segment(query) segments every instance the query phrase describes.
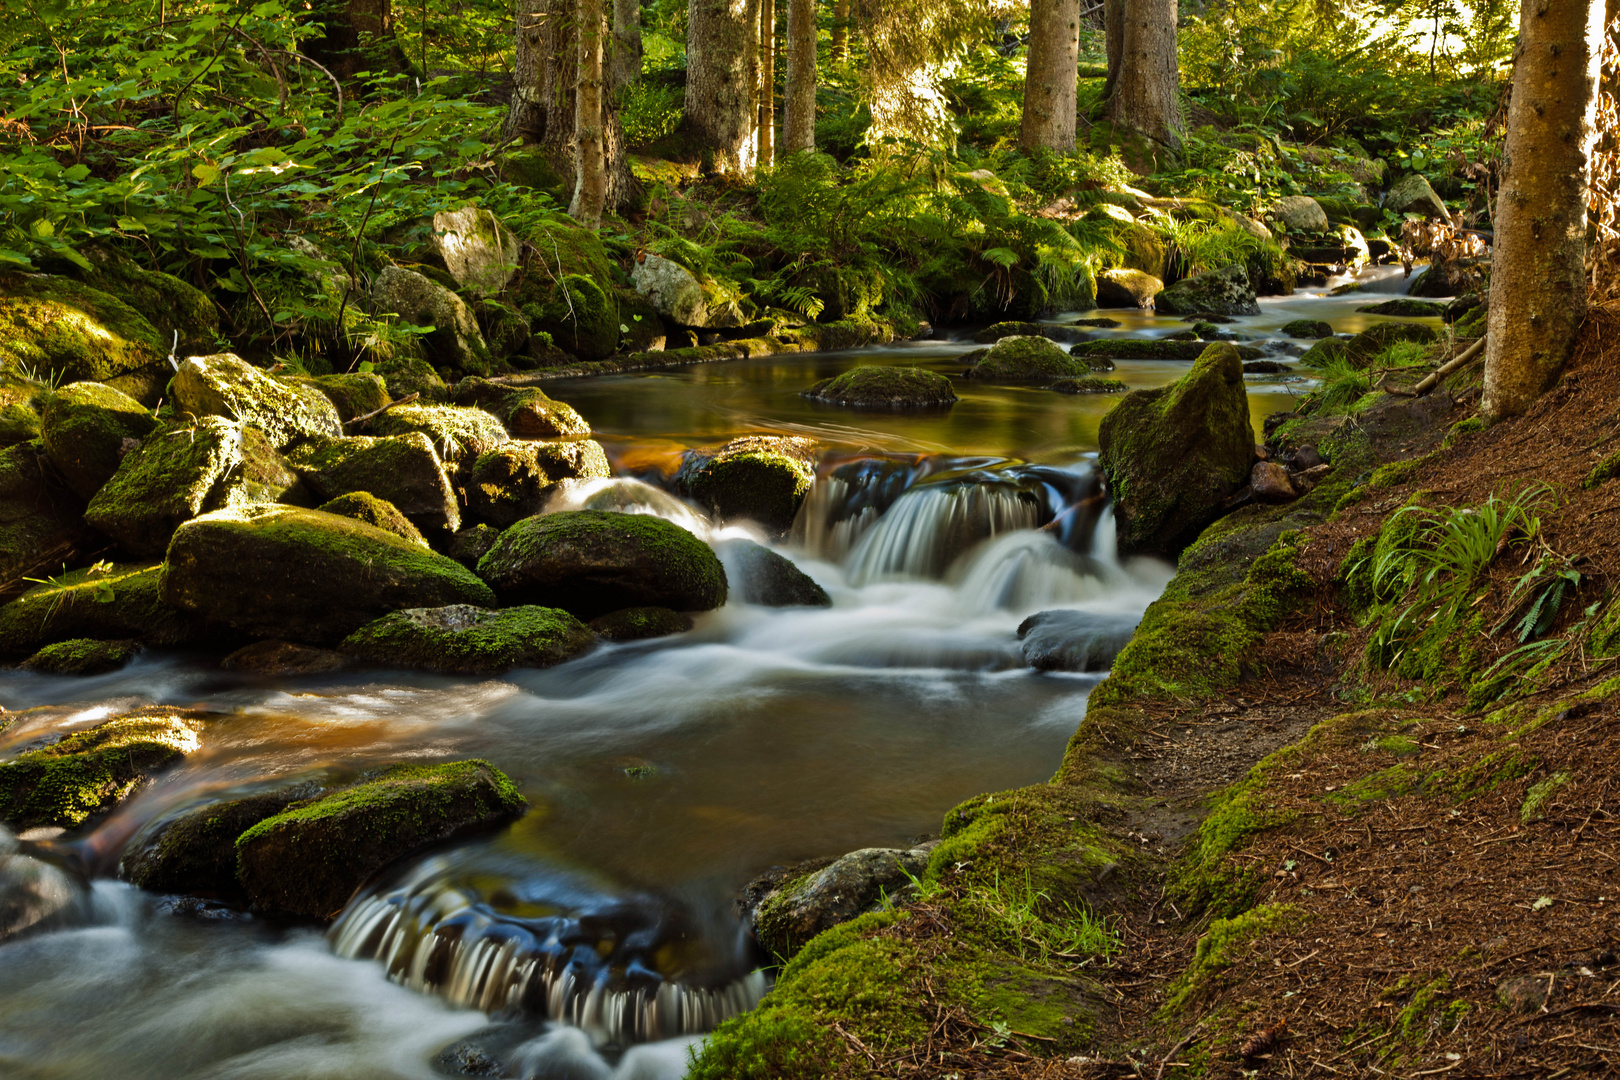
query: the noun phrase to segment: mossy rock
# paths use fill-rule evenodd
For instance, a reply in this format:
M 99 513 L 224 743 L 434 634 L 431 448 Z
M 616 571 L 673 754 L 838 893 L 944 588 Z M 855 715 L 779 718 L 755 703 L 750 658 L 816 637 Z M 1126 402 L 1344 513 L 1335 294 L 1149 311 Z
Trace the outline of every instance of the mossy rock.
M 170 343 L 132 307 L 108 294 L 63 276 L 0 272 L 0 366 L 15 369 L 23 366 L 43 377 L 48 374 L 54 381 L 104 381 L 165 363 Z
M 676 488 L 705 507 L 720 521 L 747 520 L 755 522 L 776 535 L 786 534 L 814 481 L 817 442 L 803 437 L 747 436 L 717 447 L 688 451 L 675 478 Z
M 448 405 L 436 406 L 412 404 L 393 408 L 370 421 L 366 429 L 369 433 L 382 436 L 403 435 L 414 432 L 426 435 L 445 464 L 452 469 L 471 463 L 478 456 L 508 441 L 510 437 L 501 421 L 483 409 Z
M 617 289 L 613 291 L 617 300 L 621 323 L 626 328 L 620 344 L 622 352 L 634 353 L 663 349 L 667 339 L 666 332 L 657 309 L 648 298 L 633 290 L 627 289 Z
M 311 644 L 333 643 L 388 612 L 410 608 L 469 604 L 491 608 L 496 600 L 486 585 L 460 564 L 374 526 L 333 514 L 282 505 L 212 513 L 189 521 L 174 534 L 160 591 L 165 602 L 205 615 L 249 633 Z
M 570 199 L 574 185 L 573 176 L 564 177 L 551 161 L 545 149 L 539 146 L 526 146 L 506 151 L 499 159 L 496 167 L 502 179 L 511 184 L 547 194 L 560 206 L 566 206 Z
M 527 256 L 520 281 L 511 288 L 522 304 L 549 299 L 551 292 L 562 277 L 576 275 L 591 278 L 605 288 L 614 281 L 613 265 L 596 231 L 581 227 L 561 215 L 549 218 L 529 231 L 525 238 Z M 573 183 L 571 178 L 567 183 L 571 191 Z
M 183 356 L 203 352 L 213 348 L 220 335 L 219 310 L 204 292 L 174 276 L 142 267 L 134 261 L 113 250 L 93 247 L 83 252 L 91 269 L 75 267 L 66 271 L 87 285 L 119 298 L 150 321 L 162 341 L 172 345 L 176 355 Z
M 1351 338 L 1345 345 L 1345 355 L 1356 367 L 1364 367 L 1393 344 L 1407 342 L 1422 344 L 1432 344 L 1440 338 L 1435 328 L 1427 324 L 1403 322 L 1387 322 L 1377 324 Z
M 1099 432 L 1101 467 L 1114 500 L 1120 553 L 1175 556 L 1219 515 L 1222 502 L 1246 483 L 1254 457 L 1254 438 L 1238 351 L 1228 343 L 1210 344 L 1188 374 L 1172 385 L 1129 393 L 1103 420 Z
M 1051 384 L 1049 388 L 1057 392 L 1073 394 L 1107 394 L 1124 393 L 1128 391 L 1128 386 L 1120 380 L 1089 377 L 1059 379 Z
M 383 379 L 390 400 L 397 400 L 415 393 L 425 402 L 442 402 L 448 397 L 448 386 L 437 370 L 422 357 L 408 354 L 373 361 L 373 373 Z
M 596 644 L 593 633 L 566 611 L 523 605 L 494 611 L 462 604 L 444 607 L 397 611 L 357 629 L 340 644 L 339 651 L 373 664 L 463 675 L 497 674 L 515 668 L 548 668 L 589 651 Z
M 0 449 L 35 440 L 41 436 L 42 414 L 52 389 L 44 383 L 28 377 L 18 370 L 0 369 Z
M 502 530 L 541 510 L 555 485 L 563 480 L 611 477 L 611 470 L 605 452 L 599 443 L 590 440 L 554 442 L 515 440 L 479 456 L 471 467 L 465 488 L 469 516 Z
M 928 863 L 928 852 L 922 849 L 909 850 L 870 848 L 848 853 L 819 870 L 790 881 L 761 902 L 752 916 L 756 935 L 769 954 L 782 963 L 792 958 L 815 936 L 877 907 L 885 895 L 899 894 L 923 873 Z
M 695 624 L 689 615 L 666 608 L 645 606 L 625 609 L 597 617 L 587 624 L 590 630 L 600 637 L 613 642 L 628 642 L 666 637 L 690 631 Z
M 1021 336 L 1046 336 L 1043 325 L 1035 322 L 1019 321 L 1001 321 L 993 324 L 974 334 L 972 340 L 977 344 L 988 346 L 992 345 L 1006 337 Z
M 119 866 L 123 878 L 138 887 L 156 892 L 194 894 L 233 898 L 238 895 L 236 842 L 240 835 L 260 822 L 284 812 L 294 803 L 311 799 L 320 793 L 319 784 L 302 783 L 274 790 L 207 804 L 149 824 L 127 845 Z
M 1158 276 L 1141 270 L 1125 268 L 1104 270 L 1099 277 L 1098 283 L 1097 306 L 1101 308 L 1153 308 L 1155 298 L 1164 288 L 1164 283 Z
M 480 523 L 460 530 L 453 535 L 446 553 L 454 560 L 471 569 L 476 569 L 477 564 L 494 545 L 502 531 L 487 524 Z
M 383 378 L 373 372 L 360 373 L 286 377 L 283 381 L 314 388 L 324 395 L 336 410 L 341 421 L 345 423 L 359 416 L 374 412 L 393 401 Z
M 892 411 L 949 407 L 958 400 L 948 377 L 922 368 L 867 365 L 852 369 L 836 377 L 820 381 L 803 391 L 802 396 L 815 400 L 848 407 Z
M 89 638 L 77 638 L 45 646 L 20 665 L 26 670 L 53 675 L 84 676 L 104 674 L 121 668 L 143 649 L 141 642 L 133 640 L 101 640 Z
M 1047 382 L 1056 378 L 1085 376 L 1089 370 L 1086 364 L 1073 358 L 1060 347 L 1044 337 L 1016 336 L 1001 339 L 971 366 L 968 377 L 988 382 L 1015 383 Z
M 22 578 L 56 571 L 91 537 L 82 520 L 84 501 L 61 480 L 40 442 L 30 442 L 0 450 L 0 587 L 9 591 L 23 584 Z
M 1131 360 L 1146 359 L 1195 361 L 1205 353 L 1209 343 L 1197 339 L 1197 335 L 1189 331 L 1189 338 L 1180 340 L 1168 337 L 1145 339 L 1113 339 L 1079 343 L 1071 347 L 1070 354 L 1079 358 L 1106 357 L 1117 360 Z M 1257 360 L 1265 355 L 1263 351 L 1252 346 L 1232 345 L 1241 360 Z
M 333 403 L 318 388 L 272 377 L 231 353 L 191 357 L 181 363 L 173 381 L 173 394 L 178 410 L 200 416 L 219 416 L 235 419 L 264 433 L 279 450 L 299 438 L 320 437 L 334 438 L 343 436 L 343 424 Z
M 67 572 L 30 588 L 26 593 L 0 608 L 0 654 L 25 655 L 53 643 L 75 638 L 116 636 L 134 638 L 154 647 L 193 644 L 206 638 L 210 631 L 200 618 L 167 605 L 159 598 L 161 563 L 122 565 L 100 562 L 91 567 Z
M 252 826 L 237 839 L 238 879 L 249 898 L 258 908 L 318 920 L 334 919 L 359 887 L 387 865 L 430 846 L 502 827 L 524 814 L 528 804 L 508 777 L 486 762 L 474 760 L 442 764 L 406 764 L 381 770 L 353 786 L 291 808 Z
M 1155 297 L 1155 308 L 1162 313 L 1184 315 L 1196 313 L 1209 313 L 1234 316 L 1261 314 L 1244 264 L 1234 264 L 1186 278 L 1165 289 Z
M 737 538 L 717 543 L 717 551 L 726 569 L 727 579 L 734 598 L 746 603 L 772 607 L 802 606 L 829 607 L 833 604 L 825 590 L 787 558 L 751 540 Z
M 510 305 L 491 299 L 480 299 L 474 305 L 474 313 L 486 344 L 493 359 L 502 362 L 510 361 L 515 357 L 522 357 L 528 347 L 532 332 L 528 317 Z M 524 366 L 514 362 L 513 366 Z
M 279 640 L 262 640 L 246 646 L 231 653 L 220 661 L 220 667 L 225 670 L 247 672 L 279 679 L 329 674 L 349 667 L 352 662 L 350 658 L 333 650 L 301 645 Z
M 42 420 L 42 440 L 49 456 L 68 484 L 82 498 L 88 500 L 113 476 L 130 444 L 146 438 L 158 425 L 158 420 L 135 399 L 101 383 L 78 382 L 64 386 L 47 400 Z
M 360 436 L 329 440 L 316 440 L 294 450 L 289 462 L 319 499 L 329 500 L 355 492 L 366 492 L 392 504 L 430 541 L 443 541 L 461 527 L 459 500 L 450 477 L 429 436 L 415 432 L 386 438 Z
M 711 610 L 724 604 L 727 593 L 726 572 L 713 551 L 696 536 L 671 522 L 650 515 L 584 510 L 526 518 L 507 529 L 478 565 L 478 573 L 510 604 L 532 604 L 561 608 L 585 620 L 629 607 L 659 606 L 681 611 Z
M 41 827 L 73 828 L 116 805 L 152 776 L 199 747 L 198 722 L 175 711 L 156 708 L 105 722 L 93 728 L 68 735 L 54 745 L 22 754 L 10 762 L 0 763 L 0 820 L 16 832 Z
M 155 431 L 124 457 L 113 477 L 97 492 L 85 511 L 85 521 L 118 540 L 124 550 L 141 557 L 162 556 L 175 530 L 183 523 L 205 512 L 276 503 L 307 501 L 299 477 L 258 430 L 215 415 L 198 419 L 172 422 Z
M 542 439 L 573 438 L 592 435 L 591 427 L 572 406 L 552 399 L 538 388 L 527 388 L 511 392 L 490 407 L 490 411 L 504 423 L 509 433 L 516 439 Z
M 371 309 L 378 314 L 394 314 L 413 326 L 431 329 L 422 338 L 422 345 L 430 362 L 436 366 L 465 374 L 481 375 L 490 373 L 493 360 L 472 310 L 452 288 L 434 280 L 429 267 L 405 268 L 389 264 L 374 280 L 370 295 Z
M 530 304 L 524 308 L 533 331 L 547 333 L 556 345 L 585 361 L 601 360 L 616 353 L 620 336 L 620 318 L 616 296 L 588 276 L 570 274 L 561 277 L 551 297 L 546 302 Z
M 1356 312 L 1392 317 L 1416 318 L 1429 317 L 1444 317 L 1448 304 L 1402 297 L 1376 304 L 1357 307 Z
M 352 492 L 333 499 L 317 508 L 319 511 L 351 518 L 367 523 L 425 548 L 429 547 L 428 542 L 414 524 L 391 503 L 366 492 Z
M 1299 339 L 1316 340 L 1331 338 L 1334 333 L 1332 326 L 1325 321 L 1308 319 L 1296 319 L 1285 324 L 1280 328 L 1280 332 L 1287 336 Z

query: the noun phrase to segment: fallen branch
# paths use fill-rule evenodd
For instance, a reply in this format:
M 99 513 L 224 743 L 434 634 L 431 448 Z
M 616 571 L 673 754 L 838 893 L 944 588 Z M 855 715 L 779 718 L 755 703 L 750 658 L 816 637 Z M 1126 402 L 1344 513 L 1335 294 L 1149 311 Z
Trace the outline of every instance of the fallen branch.
M 1484 350 L 1488 337 L 1482 337 L 1457 356 L 1420 381 L 1414 388 L 1416 395 L 1421 396 L 1427 393 L 1445 377 L 1470 363 Z
M 347 422 L 346 426 L 357 425 L 370 420 L 379 415 L 395 407 L 410 403 L 418 399 L 420 395 L 419 392 L 415 392 L 393 401 L 371 412 L 355 417 Z

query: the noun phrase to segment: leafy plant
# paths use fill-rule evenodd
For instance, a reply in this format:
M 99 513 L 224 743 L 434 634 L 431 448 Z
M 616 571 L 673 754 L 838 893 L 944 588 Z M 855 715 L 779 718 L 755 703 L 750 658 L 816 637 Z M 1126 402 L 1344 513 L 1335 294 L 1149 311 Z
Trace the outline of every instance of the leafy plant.
M 1027 872 L 1022 884 L 1003 882 L 998 872 L 990 885 L 977 886 L 967 893 L 967 902 L 989 916 L 993 924 L 1003 928 L 1012 935 L 1014 948 L 1025 958 L 1057 958 L 1062 959 L 1109 958 L 1121 947 L 1118 934 L 1085 906 L 1055 902 L 1047 891 L 1034 889 Z

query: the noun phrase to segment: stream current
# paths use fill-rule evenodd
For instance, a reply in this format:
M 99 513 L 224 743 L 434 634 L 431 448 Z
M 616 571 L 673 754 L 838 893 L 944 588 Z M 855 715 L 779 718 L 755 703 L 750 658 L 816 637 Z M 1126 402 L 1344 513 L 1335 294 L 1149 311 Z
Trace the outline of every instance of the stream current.
M 374 670 L 283 681 L 223 672 L 209 658 L 151 651 L 112 675 L 71 680 L 0 670 L 0 705 L 23 714 L 0 738 L 0 758 L 139 704 L 171 704 L 213 710 L 202 748 L 82 836 L 19 844 L 0 829 L 0 916 L 36 905 L 42 923 L 0 945 L 0 1077 L 33 1080 L 224 1078 L 331 1080 L 456 1075 L 440 1057 L 456 1045 L 463 1065 L 495 1053 L 517 1077 L 658 1080 L 682 1076 L 690 1046 L 719 1021 L 753 1006 L 769 986 L 732 904 L 742 885 L 767 867 L 874 846 L 899 847 L 935 831 L 945 809 L 968 797 L 1050 777 L 1100 675 L 1039 674 L 1025 666 L 1014 630 L 1028 614 L 1059 607 L 1114 621 L 1137 618 L 1169 579 L 1168 565 L 1118 560 L 1093 469 L 1098 422 L 1115 399 L 955 381 L 961 401 L 947 413 L 879 414 L 824 407 L 797 396 L 806 385 L 861 363 L 920 365 L 958 376 L 968 343 L 928 341 L 806 357 L 734 362 L 547 386 L 591 421 L 618 474 L 574 490 L 548 509 L 595 507 L 662 514 L 716 544 L 744 531 L 718 528 L 664 489 L 681 450 L 756 432 L 811 435 L 827 447 L 817 482 L 790 536 L 775 545 L 828 590 L 833 607 L 772 609 L 733 600 L 679 637 L 605 647 L 561 667 L 480 680 Z M 518 782 L 534 809 L 507 832 L 431 853 L 394 869 L 355 898 L 330 931 L 268 922 L 215 905 L 145 894 L 115 879 L 123 845 L 164 816 L 291 778 L 346 775 L 382 761 L 486 757 Z M 1224 328 L 1263 340 L 1292 318 L 1323 318 L 1345 333 L 1379 320 L 1353 311 L 1370 298 L 1298 292 Z M 1248 380 L 1255 425 L 1310 387 L 1299 375 Z M 1141 388 L 1177 379 L 1187 363 L 1122 360 L 1113 376 Z M 1121 336 L 1158 336 L 1187 325 L 1165 316 L 1109 310 Z M 1370 291 L 1401 291 L 1399 267 L 1364 273 Z

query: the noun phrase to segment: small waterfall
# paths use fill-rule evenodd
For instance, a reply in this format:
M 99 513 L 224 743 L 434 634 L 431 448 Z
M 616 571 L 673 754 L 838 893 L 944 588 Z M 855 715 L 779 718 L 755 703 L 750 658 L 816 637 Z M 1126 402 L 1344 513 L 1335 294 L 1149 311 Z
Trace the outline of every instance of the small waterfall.
M 454 1004 L 490 1012 L 540 1016 L 581 1029 L 598 1045 L 622 1045 L 704 1033 L 757 1005 L 769 986 L 763 973 L 754 970 L 713 987 L 676 982 L 653 970 L 656 961 L 679 953 L 688 930 L 633 902 L 588 915 L 521 918 L 498 913 L 471 892 L 446 880 L 444 863 L 429 859 L 401 886 L 354 901 L 329 933 L 334 952 L 343 957 L 381 960 L 391 980 L 417 991 L 435 993 Z
M 1113 506 L 1110 501 L 1101 512 L 1094 529 L 1091 549 L 1094 557 L 1106 566 L 1115 567 L 1119 566 L 1118 552 L 1117 525 L 1113 510 Z
M 1012 531 L 1032 529 L 1041 524 L 1043 507 L 1034 494 L 1011 485 L 998 483 L 954 484 L 920 486 L 905 493 L 857 542 L 845 563 L 849 582 L 860 586 L 886 577 L 940 578 L 958 557 L 984 540 Z
M 816 557 L 830 561 L 842 561 L 871 525 L 901 497 L 910 486 L 938 467 L 934 458 L 911 461 L 882 458 L 864 458 L 838 465 L 814 484 L 796 518 L 790 537 L 791 542 Z
M 24 932 L 83 915 L 88 905 L 88 891 L 84 883 L 66 870 L 41 856 L 0 825 L 0 942 Z
M 556 485 L 542 512 L 546 514 L 586 509 L 648 514 L 664 518 L 705 539 L 712 531 L 712 524 L 704 515 L 673 494 L 638 480 L 627 478 L 604 478 L 585 480 L 565 480 Z
M 1123 575 L 1095 559 L 1073 553 L 1044 531 L 1019 531 L 996 539 L 973 557 L 961 574 L 960 592 L 967 610 L 986 613 L 998 610 L 1022 612 L 1100 600 L 1121 587 Z

